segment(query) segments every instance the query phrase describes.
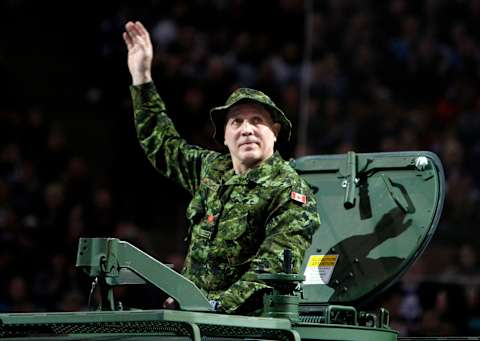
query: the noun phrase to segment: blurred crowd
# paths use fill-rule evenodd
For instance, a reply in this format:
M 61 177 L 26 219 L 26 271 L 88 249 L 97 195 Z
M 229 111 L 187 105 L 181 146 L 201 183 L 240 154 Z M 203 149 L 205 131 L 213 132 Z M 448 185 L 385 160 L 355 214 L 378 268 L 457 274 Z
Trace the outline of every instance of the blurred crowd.
M 1 92 L 7 96 L 0 106 L 0 312 L 67 311 L 86 309 L 91 280 L 74 268 L 78 238 L 84 236 L 112 236 L 128 240 L 161 260 L 181 268 L 184 248 L 186 193 L 154 172 L 144 157 L 135 136 L 129 97 L 126 52 L 121 36 L 126 20 L 141 20 L 150 31 L 155 49 L 154 80 L 179 131 L 192 143 L 215 149 L 207 110 L 223 103 L 231 91 L 241 85 L 265 91 L 289 117 L 296 128 L 290 144 L 278 146 L 285 158 L 311 154 L 421 150 L 431 150 L 439 155 L 446 170 L 447 192 L 443 214 L 435 236 L 426 252 L 400 282 L 383 294 L 376 303 L 389 309 L 393 326 L 404 335 L 472 335 L 480 333 L 480 292 L 479 243 L 475 237 L 480 218 L 479 201 L 480 141 L 477 137 L 480 125 L 480 0 L 375 1 L 356 0 L 303 1 L 299 0 L 243 1 L 196 0 L 192 1 L 151 1 L 139 8 L 120 1 L 111 8 L 99 10 L 89 28 L 91 50 L 79 52 L 79 56 L 89 55 L 89 75 L 70 84 L 74 98 L 59 98 L 48 104 L 28 103 L 17 106 L 6 98 L 21 102 L 17 91 L 3 84 Z M 159 308 L 163 299 L 152 290 L 119 289 L 118 296 L 147 308 Z M 13 71 L 0 57 L 0 72 L 10 84 L 22 84 Z M 73 139 L 77 130 L 96 132 L 102 136 L 102 147 L 91 138 Z M 21 11 L 22 5 L 6 2 L 3 9 Z M 68 121 L 80 112 L 88 113 L 81 120 Z M 63 115 L 49 115 L 50 111 L 59 112 L 60 105 Z M 85 71 L 86 65 L 78 65 L 79 71 Z

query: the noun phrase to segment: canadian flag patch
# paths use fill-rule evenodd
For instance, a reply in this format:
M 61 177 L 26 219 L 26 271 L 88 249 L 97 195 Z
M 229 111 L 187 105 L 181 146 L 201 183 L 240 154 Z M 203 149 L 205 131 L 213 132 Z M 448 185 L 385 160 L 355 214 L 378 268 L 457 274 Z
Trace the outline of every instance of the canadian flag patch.
M 298 202 L 305 204 L 307 203 L 307 199 L 306 195 L 305 195 L 292 191 L 291 194 L 291 199 L 292 199 Z

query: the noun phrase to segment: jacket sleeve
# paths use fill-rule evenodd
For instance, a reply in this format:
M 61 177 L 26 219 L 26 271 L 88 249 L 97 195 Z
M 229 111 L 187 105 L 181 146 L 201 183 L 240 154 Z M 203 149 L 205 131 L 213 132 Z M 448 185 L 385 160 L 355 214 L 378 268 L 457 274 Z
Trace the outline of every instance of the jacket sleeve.
M 130 87 L 131 95 L 133 104 L 135 125 L 138 139 L 148 159 L 159 172 L 178 183 L 191 193 L 195 192 L 199 185 L 202 163 L 209 154 L 215 153 L 189 144 L 178 134 L 171 120 L 166 113 L 166 108 L 164 103 L 160 97 L 153 82 Z
M 265 272 L 274 273 L 282 272 L 283 258 L 283 252 L 286 247 L 292 250 L 293 273 L 299 273 L 305 252 L 311 244 L 313 234 L 320 224 L 320 220 L 316 208 L 316 202 L 313 194 L 308 195 L 306 204 L 298 203 L 290 198 L 292 188 L 288 188 L 280 194 L 277 206 L 272 211 L 267 219 L 265 231 L 265 238 L 260 247 L 248 270 L 245 274 L 218 297 L 223 311 L 227 313 L 233 313 L 243 304 L 250 301 L 252 297 L 257 296 L 270 287 L 256 280 L 257 269 L 261 269 Z

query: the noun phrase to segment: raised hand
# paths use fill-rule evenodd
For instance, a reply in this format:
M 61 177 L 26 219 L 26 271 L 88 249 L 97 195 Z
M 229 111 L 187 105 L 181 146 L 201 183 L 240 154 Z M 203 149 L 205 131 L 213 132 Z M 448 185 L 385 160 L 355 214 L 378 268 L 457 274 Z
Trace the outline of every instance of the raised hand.
M 132 77 L 133 85 L 136 85 L 149 82 L 152 80 L 151 75 L 151 67 L 153 56 L 153 49 L 149 33 L 145 28 L 142 23 L 138 21 L 134 22 L 129 21 L 125 26 L 126 31 L 122 34 L 128 50 L 128 67 Z

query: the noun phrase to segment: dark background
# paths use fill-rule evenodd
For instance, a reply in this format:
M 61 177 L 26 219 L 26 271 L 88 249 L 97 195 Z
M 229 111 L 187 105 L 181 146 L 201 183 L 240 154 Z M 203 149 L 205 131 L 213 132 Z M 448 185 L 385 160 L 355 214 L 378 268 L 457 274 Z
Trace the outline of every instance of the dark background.
M 181 266 L 184 249 L 186 192 L 157 174 L 145 158 L 136 139 L 131 110 L 126 52 L 121 35 L 126 20 L 141 20 L 151 32 L 155 47 L 154 80 L 180 133 L 193 143 L 214 149 L 207 113 L 210 108 L 222 104 L 230 92 L 241 85 L 265 90 L 294 123 L 293 143 L 279 147 L 285 158 L 314 154 L 408 150 L 432 150 L 441 157 L 447 173 L 447 196 L 443 217 L 429 249 L 403 279 L 377 301 L 392 313 L 392 325 L 404 335 L 474 335 L 480 332 L 478 248 L 478 191 L 480 107 L 479 79 L 480 37 L 480 0 L 386 1 L 348 0 L 314 1 L 312 9 L 312 35 L 308 125 L 306 133 L 299 133 L 302 92 L 301 69 L 305 56 L 305 2 L 297 0 L 267 1 L 144 1 L 141 5 L 123 0 L 110 5 L 89 1 L 74 3 L 1 1 L 0 5 L 0 311 L 71 311 L 85 308 L 90 283 L 73 269 L 78 236 L 115 236 L 132 242 L 161 260 Z M 159 308 L 162 299 L 152 289 L 140 292 L 122 291 L 117 294 L 130 304 Z

